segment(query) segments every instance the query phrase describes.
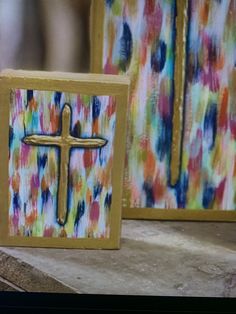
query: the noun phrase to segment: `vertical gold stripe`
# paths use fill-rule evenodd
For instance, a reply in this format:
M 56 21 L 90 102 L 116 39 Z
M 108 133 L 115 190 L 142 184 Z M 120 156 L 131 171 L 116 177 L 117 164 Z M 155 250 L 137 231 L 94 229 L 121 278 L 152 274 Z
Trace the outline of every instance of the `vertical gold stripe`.
M 4 90 L 4 84 L 0 78 L 0 123 L 1 127 L 0 136 L 0 163 L 1 167 L 0 174 L 0 209 L 1 207 L 0 214 L 0 239 L 2 240 L 6 238 L 9 234 L 10 229 L 9 228 L 9 214 L 8 210 L 10 203 L 9 178 L 9 153 L 10 155 L 8 143 L 9 135 L 10 111 L 10 107 L 13 102 L 10 102 L 10 95 L 12 96 L 11 92 L 5 88 Z
M 60 175 L 58 191 L 58 206 L 57 221 L 60 225 L 64 225 L 65 224 L 66 216 L 68 210 L 67 206 L 68 180 L 69 171 L 68 167 L 69 163 L 69 146 L 65 146 L 60 151 L 60 159 L 61 157 L 60 166 Z
M 60 170 L 59 174 L 60 176 L 59 180 L 58 195 L 58 207 L 57 220 L 60 225 L 64 225 L 66 217 L 66 214 L 68 210 L 67 205 L 67 198 L 68 200 L 67 191 L 68 187 L 69 165 L 69 152 L 70 148 L 68 144 L 63 144 L 63 143 L 70 134 L 71 115 L 71 111 L 70 106 L 66 104 L 62 112 L 61 121 L 62 127 L 61 134 L 61 138 L 60 161 Z
M 171 159 L 171 184 L 174 185 L 178 179 L 179 175 L 180 158 L 181 148 L 181 139 L 183 119 L 183 108 L 184 96 L 185 74 L 186 48 L 186 38 L 187 34 L 188 14 L 187 15 L 188 8 L 188 0 L 176 0 L 177 9 L 176 24 L 176 35 L 175 62 L 174 85 L 174 97 L 173 120 L 172 142 Z
M 103 73 L 103 53 L 104 29 L 103 31 L 104 26 L 105 0 L 92 0 L 90 12 L 90 72 L 95 73 Z

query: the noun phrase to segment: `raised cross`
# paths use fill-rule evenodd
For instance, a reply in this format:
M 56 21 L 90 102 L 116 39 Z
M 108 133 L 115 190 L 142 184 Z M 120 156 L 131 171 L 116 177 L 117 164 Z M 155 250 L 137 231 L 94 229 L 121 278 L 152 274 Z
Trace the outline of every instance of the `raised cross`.
M 58 200 L 57 221 L 59 225 L 64 225 L 66 221 L 67 210 L 67 200 L 68 196 L 67 194 L 69 165 L 70 155 L 70 148 L 83 148 L 85 149 L 100 148 L 106 145 L 107 140 L 98 137 L 96 138 L 87 138 L 75 137 L 71 135 L 71 107 L 67 104 L 65 104 L 61 116 L 61 131 L 58 136 L 48 135 L 35 135 L 25 136 L 22 141 L 26 144 L 30 145 L 43 146 L 57 146 L 60 150 L 60 164 L 59 177 Z
M 177 14 L 175 22 L 176 24 L 176 40 L 175 57 L 174 90 L 175 88 L 174 96 L 173 117 L 172 121 L 173 125 L 172 132 L 171 164 L 170 163 L 171 173 L 171 184 L 174 185 L 176 184 L 179 178 L 179 173 L 180 169 L 181 159 L 182 141 L 181 143 L 183 128 L 184 102 L 184 98 L 186 63 L 186 41 L 188 25 L 188 0 L 177 0 L 176 3 L 177 10 Z

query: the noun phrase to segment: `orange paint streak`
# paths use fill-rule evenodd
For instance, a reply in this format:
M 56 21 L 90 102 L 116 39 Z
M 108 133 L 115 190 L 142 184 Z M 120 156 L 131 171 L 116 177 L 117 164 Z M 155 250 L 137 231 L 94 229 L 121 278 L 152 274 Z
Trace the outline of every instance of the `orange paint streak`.
M 194 173 L 194 177 L 192 181 L 191 182 L 193 186 L 193 190 L 197 191 L 196 192 L 196 194 L 199 189 L 201 185 L 201 173 L 202 172 L 198 171 Z
M 145 181 L 149 179 L 153 179 L 154 174 L 155 170 L 156 163 L 156 159 L 154 155 L 150 149 L 148 149 L 147 153 L 147 157 L 145 162 L 144 165 L 144 177 Z
M 87 188 L 86 197 L 86 204 L 91 204 L 92 200 L 92 193 L 89 188 L 88 190 Z
M 25 221 L 26 225 L 29 226 L 33 224 L 37 219 L 37 211 L 35 208 L 31 213 L 30 215 L 26 216 Z
M 143 44 L 145 45 L 141 45 L 141 49 L 140 60 L 142 66 L 144 66 L 146 62 L 147 54 L 147 45 Z
M 92 134 L 94 135 L 98 134 L 99 124 L 98 123 L 98 119 L 96 119 L 93 121 L 92 130 Z
M 228 100 L 228 89 L 226 88 L 224 88 L 221 102 L 219 116 L 219 127 L 225 129 L 227 128 L 228 121 L 227 118 Z
M 76 192 L 79 192 L 81 190 L 82 186 L 82 181 L 81 178 L 75 186 Z
M 52 107 L 50 111 L 50 120 L 51 128 L 53 133 L 58 131 L 59 121 L 59 115 L 56 111 L 55 107 Z
M 200 23 L 204 25 L 205 27 L 208 21 L 209 11 L 209 2 L 207 1 L 205 1 L 200 10 Z
M 33 97 L 29 102 L 29 107 L 31 111 L 37 111 L 38 104 L 37 103 Z
M 18 170 L 20 165 L 20 161 L 19 150 L 20 149 L 16 148 L 13 153 L 14 166 L 16 170 Z
M 156 176 L 156 177 L 153 184 L 154 197 L 156 202 L 157 202 L 163 199 L 164 197 L 165 192 L 166 188 L 164 184 L 166 182 L 161 182 L 160 174 L 158 173 Z
M 88 149 L 87 148 L 84 152 L 83 157 L 84 167 L 86 168 L 90 168 L 92 166 L 93 162 L 92 155 L 92 151 Z
M 19 192 L 20 180 L 20 178 L 19 173 L 17 173 L 13 176 L 12 181 L 12 187 L 14 192 L 17 193 Z
M 44 175 L 41 182 L 41 187 L 42 191 L 45 191 L 48 187 L 48 186 L 46 182 Z
M 101 170 L 98 175 L 98 179 L 100 183 L 101 181 L 102 186 L 106 188 L 110 185 L 111 181 L 111 176 L 112 162 L 112 158 L 111 156 L 108 162 L 107 161 L 107 166 L 106 168 Z
M 38 188 L 33 186 L 34 187 L 31 187 L 32 202 L 34 206 L 36 205 L 38 194 Z
M 217 169 L 218 168 L 218 164 L 220 159 L 221 149 L 221 144 L 219 140 L 217 141 L 216 142 L 215 149 L 213 154 L 212 161 L 212 167 L 213 169 Z
M 224 66 L 225 62 L 224 57 L 224 55 L 220 55 L 217 59 L 214 67 L 216 71 L 217 70 L 222 70 Z
M 116 105 L 116 104 L 113 98 L 111 96 L 109 99 L 109 104 L 106 110 L 106 114 L 108 115 L 109 119 L 115 111 Z

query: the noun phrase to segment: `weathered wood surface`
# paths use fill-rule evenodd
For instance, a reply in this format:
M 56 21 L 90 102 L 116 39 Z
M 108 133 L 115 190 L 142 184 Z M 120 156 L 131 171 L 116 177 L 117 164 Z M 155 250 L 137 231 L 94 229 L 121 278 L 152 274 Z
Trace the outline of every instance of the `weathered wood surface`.
M 47 292 L 70 293 L 75 293 L 75 291 L 39 270 L 24 262 L 5 253 L 0 251 L 0 291 L 5 291 L 38 292 Z

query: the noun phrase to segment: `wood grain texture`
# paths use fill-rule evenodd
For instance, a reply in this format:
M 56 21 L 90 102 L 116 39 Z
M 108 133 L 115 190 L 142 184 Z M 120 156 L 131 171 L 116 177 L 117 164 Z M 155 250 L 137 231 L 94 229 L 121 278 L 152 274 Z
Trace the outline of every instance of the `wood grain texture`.
M 13 257 L 5 253 L 0 252 L 0 265 L 1 263 L 0 272 L 0 290 L 5 282 L 5 290 L 11 291 L 40 292 L 46 292 L 69 293 L 75 293 L 75 291 L 61 283 L 55 279 L 42 272 L 28 264 Z

